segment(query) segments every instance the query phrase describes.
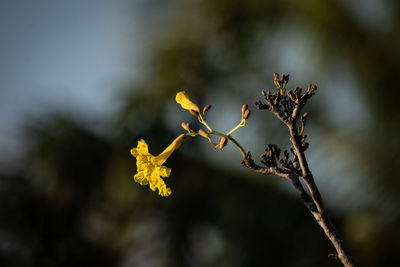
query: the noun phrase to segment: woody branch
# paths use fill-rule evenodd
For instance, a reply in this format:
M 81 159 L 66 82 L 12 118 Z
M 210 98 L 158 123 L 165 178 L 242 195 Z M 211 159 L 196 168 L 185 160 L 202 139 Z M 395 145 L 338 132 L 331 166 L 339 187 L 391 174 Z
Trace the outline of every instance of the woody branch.
M 290 180 L 306 206 L 323 230 L 336 249 L 336 253 L 329 256 L 336 258 L 346 267 L 355 266 L 355 264 L 348 253 L 344 249 L 343 244 L 333 224 L 323 203 L 323 199 L 315 182 L 311 171 L 308 165 L 305 153 L 309 145 L 306 141 L 307 136 L 303 133 L 307 121 L 308 113 L 301 114 L 302 109 L 310 98 L 314 95 L 317 88 L 315 85 L 308 85 L 308 89 L 303 93 L 302 89 L 297 87 L 286 92 L 286 86 L 289 79 L 289 75 L 279 75 L 274 72 L 274 83 L 278 90 L 276 93 L 266 92 L 261 92 L 266 102 L 266 103 L 259 100 L 255 102 L 255 106 L 261 110 L 267 110 L 271 112 L 288 127 L 291 143 L 290 154 L 286 149 L 281 157 L 281 151 L 275 144 L 268 144 L 265 150 L 267 152 L 261 156 L 261 162 L 265 167 L 256 164 L 252 158 L 251 153 L 247 152 L 242 164 L 258 173 L 275 175 Z M 305 189 L 299 179 L 304 181 L 307 191 Z

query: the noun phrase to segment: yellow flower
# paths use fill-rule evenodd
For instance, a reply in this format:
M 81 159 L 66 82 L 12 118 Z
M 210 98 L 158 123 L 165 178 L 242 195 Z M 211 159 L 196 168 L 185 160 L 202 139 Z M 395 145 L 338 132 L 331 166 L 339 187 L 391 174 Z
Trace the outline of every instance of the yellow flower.
M 185 91 L 181 91 L 177 93 L 176 98 L 176 102 L 182 106 L 182 108 L 191 111 L 189 110 L 194 110 L 200 113 L 200 110 L 198 106 L 192 102 L 190 100 L 188 96 Z
M 134 176 L 134 180 L 140 184 L 145 185 L 149 184 L 149 186 L 154 192 L 157 188 L 159 191 L 159 195 L 164 196 L 169 196 L 171 193 L 171 189 L 166 187 L 164 180 L 160 177 L 168 178 L 172 170 L 162 165 L 168 158 L 173 152 L 176 149 L 181 145 L 185 136 L 186 135 L 182 134 L 172 142 L 162 153 L 157 156 L 153 156 L 153 155 L 149 153 L 147 143 L 143 139 L 138 142 L 138 146 L 131 149 L 131 154 L 136 158 L 137 162 L 137 172 Z

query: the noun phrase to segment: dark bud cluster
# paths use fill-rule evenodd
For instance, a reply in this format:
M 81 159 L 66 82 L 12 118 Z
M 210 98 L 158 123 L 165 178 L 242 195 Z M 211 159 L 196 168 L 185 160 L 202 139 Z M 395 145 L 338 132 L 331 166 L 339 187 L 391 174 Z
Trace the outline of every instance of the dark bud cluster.
M 271 112 L 285 124 L 291 131 L 300 148 L 303 152 L 308 149 L 309 145 L 306 141 L 307 136 L 303 134 L 309 114 L 308 112 L 300 115 L 303 108 L 309 99 L 314 95 L 317 88 L 315 85 L 308 85 L 307 91 L 297 87 L 291 90 L 286 91 L 286 86 L 289 80 L 289 75 L 274 73 L 274 84 L 276 87 L 275 93 L 270 90 L 261 92 L 265 101 L 259 100 L 255 102 L 255 106 L 259 109 L 264 110 L 268 110 Z M 293 145 L 291 148 L 289 153 L 286 149 L 281 157 L 281 151 L 276 145 L 270 144 L 265 149 L 266 153 L 261 156 L 263 164 L 269 168 L 275 168 L 284 171 L 285 173 L 300 174 L 300 165 L 297 154 L 295 153 Z
M 278 167 L 277 165 L 277 161 L 281 160 L 280 159 L 281 150 L 274 144 L 268 144 L 266 148 L 265 149 L 266 154 L 264 154 L 260 157 L 262 158 L 261 162 L 269 168 L 272 167 Z
M 246 166 L 259 172 L 272 173 L 279 175 L 285 175 L 289 174 L 301 176 L 302 174 L 299 157 L 308 149 L 310 143 L 306 142 L 307 135 L 303 134 L 309 114 L 308 112 L 302 113 L 302 109 L 310 98 L 314 95 L 317 88 L 315 85 L 308 85 L 307 90 L 297 87 L 291 90 L 285 90 L 289 79 L 289 75 L 274 73 L 274 84 L 276 88 L 273 93 L 271 90 L 261 92 L 265 101 L 259 100 L 255 102 L 255 106 L 261 110 L 268 110 L 278 118 L 289 128 L 292 144 L 290 150 L 284 150 L 281 156 L 281 149 L 276 145 L 272 144 L 268 144 L 265 150 L 266 153 L 261 156 L 261 162 L 268 168 L 263 168 L 254 163 L 249 152 L 244 161 Z M 247 109 L 247 105 L 242 108 L 242 113 Z
M 301 173 L 300 172 L 299 166 L 300 167 L 298 160 L 296 156 L 293 157 L 293 160 L 290 160 L 290 153 L 286 150 L 283 151 L 283 157 L 281 157 L 281 149 L 276 146 L 278 145 L 272 144 L 268 144 L 265 150 L 266 153 L 261 156 L 261 163 L 262 163 L 268 168 L 279 168 L 283 171 L 287 173 L 292 173 L 297 174 Z M 291 149 L 293 154 L 293 149 Z

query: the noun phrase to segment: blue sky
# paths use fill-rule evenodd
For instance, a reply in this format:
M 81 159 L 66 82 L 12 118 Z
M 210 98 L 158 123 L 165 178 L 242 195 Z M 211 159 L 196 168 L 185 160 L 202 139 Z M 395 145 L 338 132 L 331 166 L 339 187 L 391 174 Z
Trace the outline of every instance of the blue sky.
M 31 114 L 39 113 L 50 108 L 72 108 L 76 110 L 83 110 L 90 114 L 103 115 L 113 109 L 115 101 L 116 91 L 122 88 L 124 81 L 128 82 L 134 72 L 134 58 L 135 18 L 134 1 L 124 0 L 110 1 L 106 0 L 88 1 L 73 0 L 69 1 L 39 0 L 32 1 L 3 0 L 0 4 L 0 147 L 10 145 L 15 141 L 14 135 L 22 119 Z

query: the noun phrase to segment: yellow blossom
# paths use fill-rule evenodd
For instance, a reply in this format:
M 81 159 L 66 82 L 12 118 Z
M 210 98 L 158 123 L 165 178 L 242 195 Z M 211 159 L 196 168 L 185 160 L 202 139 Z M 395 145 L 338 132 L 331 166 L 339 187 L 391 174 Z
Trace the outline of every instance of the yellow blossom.
M 196 112 L 200 113 L 200 110 L 198 106 L 192 102 L 190 100 L 188 96 L 185 91 L 181 91 L 177 93 L 176 98 L 176 102 L 182 106 L 182 108 L 190 111 L 191 110 L 198 111 Z
M 171 189 L 166 187 L 164 180 L 160 177 L 168 178 L 172 170 L 162 165 L 168 158 L 173 152 L 176 149 L 181 145 L 185 136 L 186 135 L 182 134 L 172 142 L 162 153 L 157 156 L 153 156 L 153 155 L 149 153 L 147 143 L 143 139 L 138 142 L 138 146 L 131 149 L 131 154 L 136 158 L 137 164 L 137 172 L 134 176 L 134 180 L 140 184 L 145 185 L 149 184 L 149 186 L 154 192 L 157 188 L 159 191 L 159 195 L 164 196 L 169 196 L 171 193 Z

